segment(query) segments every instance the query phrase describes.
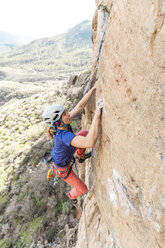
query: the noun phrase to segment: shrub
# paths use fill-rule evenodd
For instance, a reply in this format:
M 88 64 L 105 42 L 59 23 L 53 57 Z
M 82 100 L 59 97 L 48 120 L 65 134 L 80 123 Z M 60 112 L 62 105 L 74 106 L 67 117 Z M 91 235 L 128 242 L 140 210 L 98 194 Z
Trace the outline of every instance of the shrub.
M 48 242 L 51 242 L 53 240 L 56 233 L 56 229 L 54 227 L 50 227 L 46 233 L 45 238 Z
M 42 218 L 40 217 L 35 217 L 33 221 L 29 222 L 25 225 L 24 225 L 23 229 L 24 228 L 20 234 L 20 238 L 19 239 L 17 243 L 16 241 L 16 245 L 19 247 L 30 247 L 31 244 L 34 238 L 38 236 L 38 235 L 42 229 Z
M 14 171 L 12 178 L 13 181 L 15 181 L 19 179 L 19 173 L 15 172 Z
M 12 248 L 12 244 L 11 240 L 7 239 L 4 239 L 0 240 L 0 247 L 3 248 Z
M 67 215 L 70 211 L 72 207 L 71 203 L 68 201 L 66 201 L 62 203 L 61 206 L 62 213 L 65 215 Z
M 4 195 L 5 196 L 1 195 L 0 196 L 0 214 L 6 206 L 8 201 L 8 198 Z
M 1 241 L 4 237 L 4 233 L 1 233 L 0 235 L 0 239 Z
M 37 154 L 38 155 L 35 154 L 31 161 L 33 167 L 34 166 L 35 167 L 40 161 L 41 159 L 39 155 Z
M 44 131 L 44 129 L 43 125 L 37 124 L 35 125 L 30 126 L 28 130 L 27 131 L 27 136 L 28 140 L 35 140 L 39 138 Z

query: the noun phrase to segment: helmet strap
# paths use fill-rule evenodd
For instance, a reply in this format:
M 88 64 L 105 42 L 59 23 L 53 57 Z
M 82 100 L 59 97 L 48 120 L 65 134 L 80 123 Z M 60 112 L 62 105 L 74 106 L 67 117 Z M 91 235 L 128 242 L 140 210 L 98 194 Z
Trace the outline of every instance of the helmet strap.
M 69 124 L 65 124 L 62 120 L 62 118 L 60 118 L 60 120 L 63 125 L 62 126 L 60 125 L 59 127 L 67 127 L 68 125 Z
M 53 125 L 54 128 L 67 127 L 68 126 L 68 124 L 66 124 L 62 121 L 62 118 L 59 119 L 59 121 L 61 122 L 61 124 L 57 126 L 57 125 L 55 125 L 55 123 Z M 62 124 L 62 125 L 61 124 Z

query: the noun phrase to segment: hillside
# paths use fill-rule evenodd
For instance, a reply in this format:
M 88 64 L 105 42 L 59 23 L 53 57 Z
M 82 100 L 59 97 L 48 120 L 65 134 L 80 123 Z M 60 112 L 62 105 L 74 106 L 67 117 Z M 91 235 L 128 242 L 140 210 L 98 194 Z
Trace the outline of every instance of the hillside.
M 5 44 L 0 44 L 0 54 L 9 52 L 16 46 L 12 44 L 7 44 L 3 43 Z
M 46 134 L 46 127 L 42 120 L 42 113 L 46 105 L 55 101 L 65 105 L 67 109 L 72 108 L 82 96 L 84 88 L 89 80 L 89 72 L 81 74 L 79 77 L 73 76 L 69 82 L 63 83 L 58 82 L 50 84 L 36 84 L 12 83 L 6 87 L 0 83 L 0 90 L 6 92 L 5 102 L 3 101 L 0 110 L 1 117 L 0 124 L 0 197 L 0 248 L 22 247 L 26 248 L 53 247 L 60 248 L 71 247 L 76 243 L 77 237 L 78 211 L 71 203 L 67 195 L 70 188 L 61 180 L 55 188 L 52 183 L 46 180 L 48 168 L 42 160 L 45 152 L 49 151 L 53 148 L 54 142 L 47 139 Z M 76 133 L 80 128 L 80 122 L 81 114 L 73 122 L 73 128 Z
M 57 75 L 59 73 L 76 72 L 80 72 L 86 70 L 90 67 L 91 63 L 92 49 L 91 50 L 92 44 L 91 38 L 92 36 L 91 25 L 91 21 L 84 21 L 71 29 L 69 29 L 66 33 L 53 37 L 36 40 L 25 46 L 14 48 L 12 52 L 0 55 L 0 67 L 8 67 L 34 70 L 39 72 L 44 71 L 55 71 Z
M 52 182 L 48 182 L 46 179 L 48 169 L 42 161 L 43 155 L 46 151 L 51 151 L 54 143 L 46 138 L 46 128 L 42 121 L 42 113 L 45 105 L 57 102 L 65 105 L 67 109 L 72 108 L 82 96 L 85 86 L 89 80 L 89 72 L 73 75 L 72 72 L 78 71 L 82 71 L 90 67 L 91 51 L 91 24 L 87 21 L 84 22 L 71 29 L 65 34 L 54 37 L 37 40 L 26 46 L 14 48 L 12 52 L 4 54 L 0 58 L 0 112 L 1 116 L 0 125 L 0 144 L 1 149 L 0 154 L 0 247 L 5 248 L 17 247 L 21 248 L 54 247 L 60 248 L 75 246 L 77 237 L 78 218 L 79 220 L 82 210 L 74 207 L 69 199 L 67 195 L 70 188 L 61 181 L 54 187 Z M 73 128 L 76 133 L 80 128 L 80 115 L 73 122 Z M 70 75 L 72 76 L 68 83 Z

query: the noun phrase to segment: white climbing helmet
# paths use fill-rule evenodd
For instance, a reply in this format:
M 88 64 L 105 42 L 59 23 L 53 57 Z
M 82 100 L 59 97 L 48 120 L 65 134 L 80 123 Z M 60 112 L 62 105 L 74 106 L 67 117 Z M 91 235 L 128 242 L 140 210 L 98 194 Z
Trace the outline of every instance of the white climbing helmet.
M 65 109 L 62 105 L 54 104 L 55 105 L 51 105 L 46 108 L 43 113 L 43 121 L 48 124 L 50 125 L 48 126 L 52 126 L 53 122 L 58 120 L 61 116 Z

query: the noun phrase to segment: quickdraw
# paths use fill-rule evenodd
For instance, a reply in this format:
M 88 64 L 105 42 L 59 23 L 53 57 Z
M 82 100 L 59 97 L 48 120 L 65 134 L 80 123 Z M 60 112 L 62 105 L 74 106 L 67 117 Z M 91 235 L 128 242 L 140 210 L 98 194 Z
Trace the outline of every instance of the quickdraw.
M 55 176 L 55 175 L 52 169 L 49 169 L 48 172 L 47 176 L 47 180 L 53 179 Z

